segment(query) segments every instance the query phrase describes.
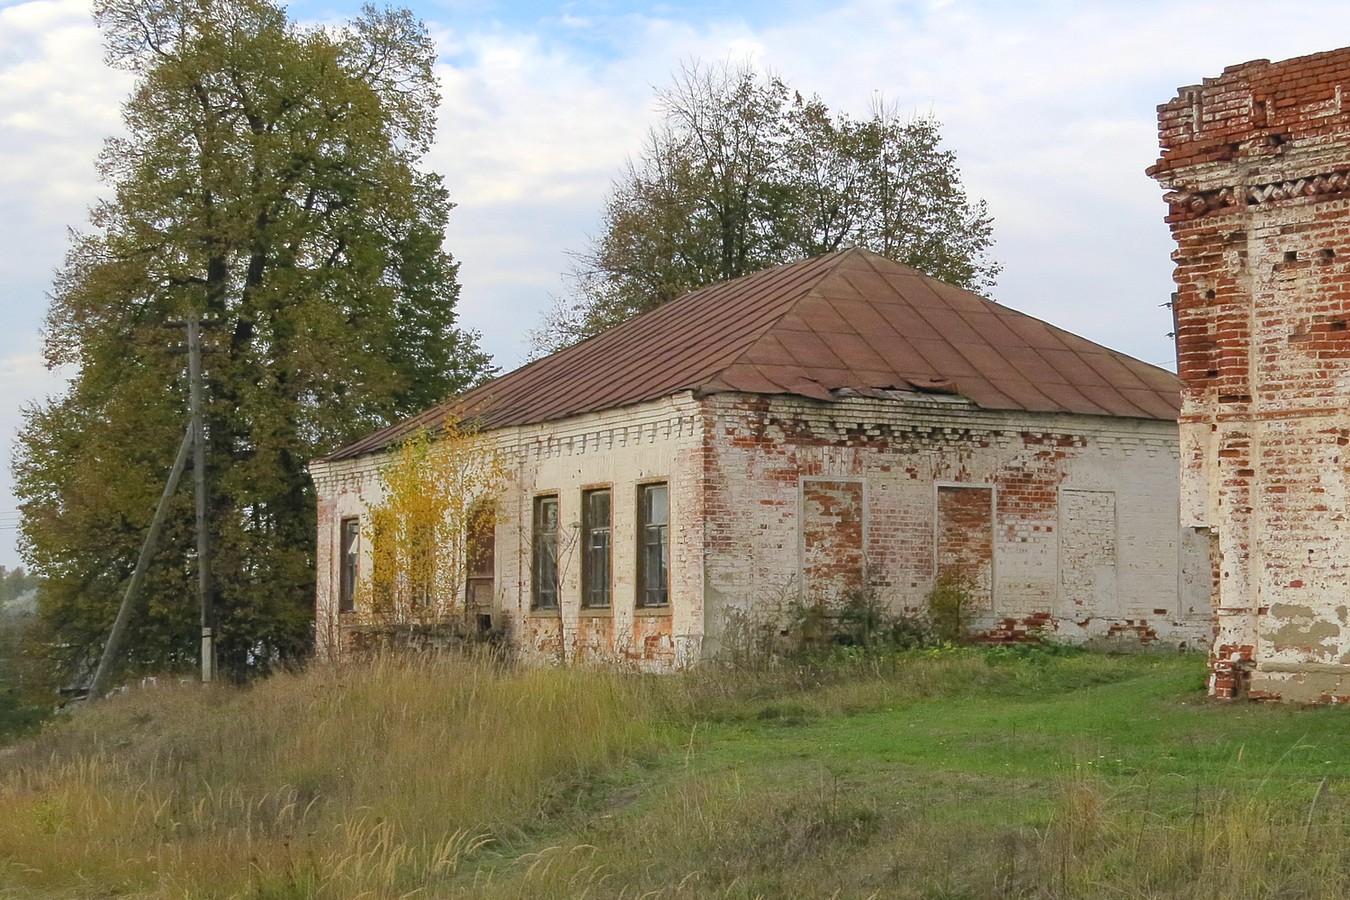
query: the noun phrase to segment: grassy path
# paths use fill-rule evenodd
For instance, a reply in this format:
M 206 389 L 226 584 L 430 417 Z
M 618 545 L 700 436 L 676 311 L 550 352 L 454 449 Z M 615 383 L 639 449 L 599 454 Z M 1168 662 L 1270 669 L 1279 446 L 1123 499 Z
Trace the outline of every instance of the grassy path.
M 247 691 L 173 689 L 135 693 L 54 725 L 0 759 L 0 897 L 289 898 L 966 898 L 1342 898 L 1350 895 L 1350 723 L 1346 710 L 1212 703 L 1201 692 L 1203 661 L 1188 657 L 946 650 L 832 667 L 749 675 L 703 673 L 657 678 L 581 669 L 516 672 L 464 660 L 421 661 L 281 677 Z
M 581 814 L 573 827 L 552 832 L 537 852 L 548 862 L 517 882 L 497 883 L 484 896 L 591 891 L 601 896 L 655 892 L 662 896 L 797 897 L 1186 897 L 1346 897 L 1345 815 L 1350 814 L 1350 728 L 1342 711 L 1214 704 L 1198 692 L 1203 667 L 1193 658 L 1084 656 L 1030 661 L 941 660 L 950 682 L 927 696 L 912 697 L 903 671 L 885 679 L 854 681 L 753 703 L 691 725 L 687 746 L 666 756 L 629 789 L 635 799 L 619 813 Z

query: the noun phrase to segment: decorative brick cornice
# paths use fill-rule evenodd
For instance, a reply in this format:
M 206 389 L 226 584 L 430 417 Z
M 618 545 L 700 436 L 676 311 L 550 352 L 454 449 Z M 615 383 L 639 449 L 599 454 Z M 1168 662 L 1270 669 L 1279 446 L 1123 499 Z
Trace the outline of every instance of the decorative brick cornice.
M 1299 198 L 1332 199 L 1350 192 L 1350 170 L 1338 170 L 1303 178 L 1264 184 L 1226 187 L 1201 191 L 1172 191 L 1163 197 L 1170 207 L 1169 221 L 1184 221 L 1237 208 Z

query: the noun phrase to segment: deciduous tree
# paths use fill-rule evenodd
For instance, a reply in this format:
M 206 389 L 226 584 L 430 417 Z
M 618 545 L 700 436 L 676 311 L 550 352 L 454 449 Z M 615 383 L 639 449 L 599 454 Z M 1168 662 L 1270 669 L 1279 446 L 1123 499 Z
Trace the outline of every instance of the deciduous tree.
M 419 430 L 391 451 L 380 470 L 384 501 L 370 510 L 373 568 L 358 608 L 377 624 L 405 624 L 415 622 L 440 622 L 467 615 L 466 584 L 470 560 L 469 536 L 489 529 L 495 518 L 495 501 L 507 482 L 506 462 L 472 422 L 450 417 L 433 433 Z
M 658 97 L 666 116 L 606 199 L 601 233 L 575 257 L 571 295 L 558 301 L 532 336 L 536 353 L 559 349 L 691 290 L 771 266 L 852 246 L 866 247 L 959 286 L 982 292 L 991 287 L 999 267 L 988 256 L 993 224 L 983 201 L 970 201 L 962 187 L 953 152 L 941 146 L 939 124 L 932 118 L 903 119 L 879 106 L 863 121 L 832 113 L 819 97 L 804 98 L 776 76 L 762 74 L 749 66 L 692 64 L 684 67 Z
M 205 387 L 212 583 L 221 663 L 236 672 L 305 654 L 311 640 L 315 510 L 305 462 L 381 424 L 443 399 L 483 376 L 490 367 L 473 334 L 456 328 L 457 265 L 440 245 L 451 203 L 439 177 L 418 168 L 432 138 L 438 94 L 432 71 L 433 47 L 423 27 L 407 11 L 367 9 L 344 28 L 300 28 L 269 0 L 95 0 L 109 63 L 136 73 L 135 89 L 123 107 L 127 136 L 108 141 L 98 163 L 113 194 L 93 209 L 91 230 L 75 237 L 51 296 L 45 348 L 49 365 L 75 368 L 67 394 L 28 412 L 15 461 L 26 558 L 47 581 L 39 603 L 55 664 L 74 675 L 101 646 L 185 425 L 187 392 L 180 321 L 191 311 L 212 323 L 205 336 Z M 127 664 L 160 668 L 190 659 L 197 647 L 191 493 L 177 497 L 130 636 Z

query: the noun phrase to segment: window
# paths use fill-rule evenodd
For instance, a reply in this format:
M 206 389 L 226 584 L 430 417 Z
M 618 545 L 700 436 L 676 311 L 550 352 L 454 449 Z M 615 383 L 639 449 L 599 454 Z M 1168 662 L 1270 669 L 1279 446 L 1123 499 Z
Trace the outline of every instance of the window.
M 582 561 L 582 605 L 589 608 L 606 609 L 611 606 L 611 495 L 610 489 L 597 489 L 584 492 L 582 496 L 582 524 L 583 552 Z
M 494 507 L 490 501 L 479 501 L 470 508 L 466 525 L 466 576 L 465 583 L 467 608 L 475 614 L 481 630 L 490 630 L 494 588 L 495 535 L 496 516 Z
M 555 495 L 536 497 L 534 501 L 533 518 L 532 573 L 532 608 L 543 610 L 558 610 L 558 564 L 557 559 L 559 514 L 558 499 Z
M 436 599 L 437 586 L 437 529 L 431 521 L 415 521 L 408 525 L 408 542 L 406 563 L 410 606 L 415 609 L 432 607 Z
M 669 605 L 668 572 L 668 487 L 665 483 L 639 486 L 638 535 L 638 583 L 637 606 L 642 607 L 664 607 Z
M 358 518 L 343 518 L 340 523 L 340 536 L 341 541 L 339 591 L 339 612 L 348 612 L 353 610 L 357 581 L 360 549 L 359 545 L 360 529 Z

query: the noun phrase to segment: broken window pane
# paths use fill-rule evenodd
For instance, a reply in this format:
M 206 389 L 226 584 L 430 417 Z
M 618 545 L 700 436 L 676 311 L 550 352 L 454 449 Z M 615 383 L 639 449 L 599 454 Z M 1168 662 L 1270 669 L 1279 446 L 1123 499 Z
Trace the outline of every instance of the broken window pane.
M 583 495 L 583 605 L 592 608 L 609 608 L 611 604 L 611 495 L 609 488 L 586 491 Z
M 348 612 L 353 610 L 357 581 L 359 561 L 359 543 L 360 527 L 358 518 L 346 518 L 341 520 L 340 527 L 341 538 L 339 608 L 339 612 Z

